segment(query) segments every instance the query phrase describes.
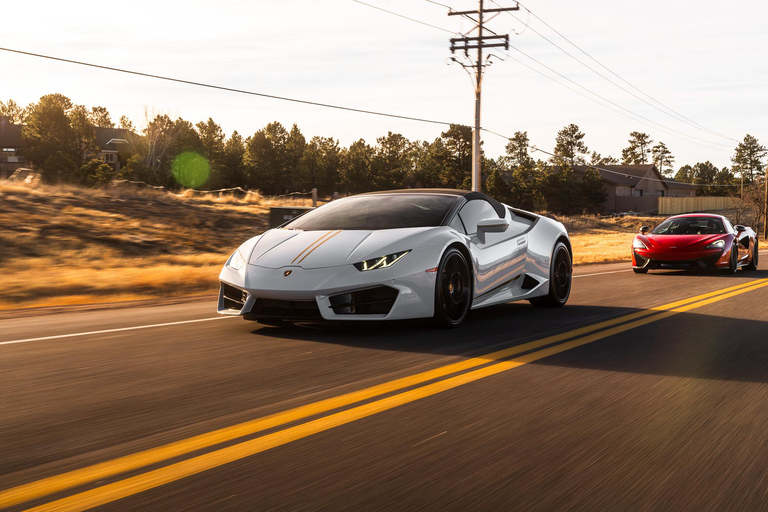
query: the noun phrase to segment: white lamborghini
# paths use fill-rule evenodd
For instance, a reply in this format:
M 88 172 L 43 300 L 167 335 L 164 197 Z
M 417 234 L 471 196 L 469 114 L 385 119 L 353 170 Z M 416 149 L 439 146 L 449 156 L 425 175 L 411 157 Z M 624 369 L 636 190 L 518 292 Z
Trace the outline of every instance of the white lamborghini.
M 572 251 L 567 231 L 560 222 L 504 205 L 482 193 L 439 189 L 411 189 L 355 195 L 326 204 L 242 244 L 229 258 L 220 274 L 219 313 L 267 323 L 321 320 L 389 320 L 432 317 L 440 326 L 455 327 L 462 323 L 471 309 L 525 299 L 537 306 L 563 306 L 571 295 Z

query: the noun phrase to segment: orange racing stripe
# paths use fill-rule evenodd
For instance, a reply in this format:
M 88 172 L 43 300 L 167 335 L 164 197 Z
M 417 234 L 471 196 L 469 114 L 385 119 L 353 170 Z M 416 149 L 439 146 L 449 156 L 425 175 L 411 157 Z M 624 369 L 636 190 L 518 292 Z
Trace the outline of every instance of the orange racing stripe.
M 337 235 L 342 232 L 342 230 L 338 230 L 324 240 L 320 243 L 318 244 L 303 256 L 297 263 L 299 264 L 307 258 L 312 252 Z
M 305 252 L 327 237 L 333 233 L 331 230 L 323 235 L 313 242 L 303 250 L 292 260 L 292 264 L 296 262 Z

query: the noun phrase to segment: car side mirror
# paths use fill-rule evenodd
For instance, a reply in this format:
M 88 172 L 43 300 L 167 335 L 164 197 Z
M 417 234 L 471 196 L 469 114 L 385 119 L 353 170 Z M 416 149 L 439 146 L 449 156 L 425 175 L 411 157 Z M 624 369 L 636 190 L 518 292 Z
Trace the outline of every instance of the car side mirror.
M 649 230 L 649 226 L 642 226 L 640 229 L 640 233 L 643 234 L 647 233 Z
M 505 219 L 499 218 L 488 218 L 490 219 L 485 219 L 478 222 L 478 232 L 492 233 L 497 233 L 506 231 L 509 227 L 509 223 Z
M 736 232 L 739 232 L 738 233 L 746 231 L 746 227 L 742 225 L 737 225 L 733 228 L 735 228 Z
M 480 243 L 486 243 L 486 233 L 500 233 L 506 231 L 510 224 L 504 219 L 498 218 L 490 218 L 479 221 L 477 225 L 477 238 Z

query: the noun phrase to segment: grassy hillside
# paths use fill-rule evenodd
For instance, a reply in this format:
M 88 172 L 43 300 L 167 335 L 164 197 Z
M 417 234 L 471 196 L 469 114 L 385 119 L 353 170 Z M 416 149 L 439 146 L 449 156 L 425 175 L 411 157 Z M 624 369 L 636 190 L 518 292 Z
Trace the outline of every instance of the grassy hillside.
M 228 198 L 187 198 L 161 192 L 134 190 L 95 190 L 70 187 L 27 187 L 0 183 L 0 308 L 84 303 L 181 295 L 216 290 L 218 272 L 226 257 L 244 240 L 267 229 L 269 203 L 258 198 L 247 203 Z
M 153 191 L 126 189 L 95 190 L 72 187 L 28 187 L 0 182 L 0 309 L 92 303 L 212 293 L 217 289 L 217 277 L 222 264 L 231 252 L 246 239 L 264 231 L 268 226 L 269 206 L 287 203 L 256 197 L 247 202 L 229 197 L 194 198 Z M 646 219 L 631 218 L 600 220 L 588 217 L 561 218 L 572 233 L 576 264 L 626 260 L 632 235 Z M 289 204 L 306 205 L 302 199 Z

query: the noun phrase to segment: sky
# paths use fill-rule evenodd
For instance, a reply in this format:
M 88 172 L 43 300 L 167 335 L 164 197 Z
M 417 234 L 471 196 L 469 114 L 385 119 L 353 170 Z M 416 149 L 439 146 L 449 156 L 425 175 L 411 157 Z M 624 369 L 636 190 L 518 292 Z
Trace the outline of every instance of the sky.
M 768 30 L 768 3 L 755 1 L 649 0 L 642 2 L 583 0 L 579 2 L 525 0 L 515 17 L 502 12 L 487 24 L 496 33 L 510 33 L 511 50 L 487 68 L 483 84 L 482 126 L 505 136 L 526 130 L 533 145 L 551 152 L 557 132 L 571 122 L 581 127 L 590 150 L 619 158 L 631 131 L 641 131 L 666 144 L 676 158 L 675 167 L 708 160 L 720 167 L 729 165 L 734 146 L 749 133 L 768 146 Z M 425 0 L 364 0 L 368 3 L 440 28 L 429 27 L 350 0 L 153 1 L 137 0 L 122 4 L 73 0 L 62 2 L 28 0 L 3 5 L 0 46 L 8 48 L 269 94 L 439 121 L 473 125 L 475 89 L 461 66 L 450 62 L 449 39 L 472 28 L 470 21 L 447 15 L 447 7 Z M 235 130 L 247 137 L 274 120 L 289 128 L 295 122 L 306 136 L 334 137 L 344 147 L 361 138 L 371 144 L 391 130 L 413 140 L 434 140 L 448 126 L 341 111 L 197 87 L 51 61 L 0 51 L 0 98 L 25 105 L 48 93 L 60 92 L 79 104 L 108 107 L 114 121 L 125 114 L 140 128 L 148 115 L 167 114 L 196 122 L 212 117 L 229 134 Z M 484 150 L 489 158 L 504 154 L 505 138 L 483 133 Z M 643 100 L 622 91 L 545 40 L 537 32 Z M 439 0 L 440 4 L 462 11 L 478 8 L 474 0 Z M 609 69 L 602 68 L 542 23 L 541 19 Z M 564 87 L 562 83 L 588 96 L 594 92 L 612 103 L 607 107 Z M 669 116 L 654 100 L 677 112 Z M 527 58 L 524 53 L 549 67 L 562 77 Z M 504 7 L 516 5 L 510 0 L 495 0 Z

